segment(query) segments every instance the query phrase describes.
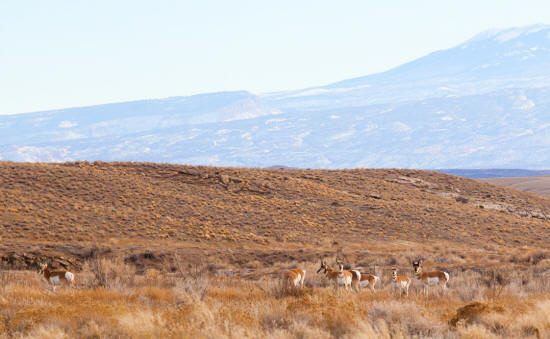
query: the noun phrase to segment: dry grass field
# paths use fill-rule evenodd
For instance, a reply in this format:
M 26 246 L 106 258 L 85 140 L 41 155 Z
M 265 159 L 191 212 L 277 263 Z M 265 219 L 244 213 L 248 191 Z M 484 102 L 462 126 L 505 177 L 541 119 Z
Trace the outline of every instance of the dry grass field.
M 64 288 L 52 293 L 35 272 L 5 271 L 1 274 L 0 305 L 0 337 L 33 338 L 230 338 L 407 338 L 411 337 L 434 338 L 546 338 L 550 336 L 550 285 L 547 274 L 537 273 L 542 268 L 547 269 L 548 260 L 529 269 L 467 270 L 452 272 L 448 292 L 436 288 L 426 297 L 414 286 L 409 296 L 400 296 L 389 288 L 389 275 L 382 271 L 382 288 L 373 293 L 366 289 L 359 292 L 333 291 L 321 274 L 314 274 L 319 264 L 306 262 L 299 265 L 308 271 L 304 289 L 286 289 L 276 275 L 258 274 L 247 278 L 216 275 L 209 271 L 206 265 L 198 265 L 188 270 L 182 261 L 180 269 L 170 273 L 149 269 L 136 276 L 135 267 L 120 260 L 100 259 L 86 263 L 77 276 L 77 285 L 72 289 Z
M 428 171 L 402 170 L 310 170 L 221 168 L 142 163 L 94 163 L 37 164 L 0 162 L 0 332 L 5 337 L 129 338 L 170 337 L 374 338 L 431 337 L 437 338 L 550 337 L 550 250 L 550 199 L 530 193 Z M 409 297 L 394 295 L 390 288 L 392 267 L 399 267 L 402 274 L 412 278 L 411 261 L 423 257 L 425 269 L 443 269 L 450 273 L 449 291 L 436 290 L 426 297 L 414 286 Z M 322 274 L 316 274 L 321 257 L 333 264 L 337 256 L 352 267 L 381 276 L 380 291 L 334 292 Z M 54 293 L 36 273 L 38 261 L 74 271 L 77 283 L 73 289 L 59 289 Z M 307 269 L 306 286 L 298 290 L 284 288 L 279 278 L 283 270 L 299 266 Z

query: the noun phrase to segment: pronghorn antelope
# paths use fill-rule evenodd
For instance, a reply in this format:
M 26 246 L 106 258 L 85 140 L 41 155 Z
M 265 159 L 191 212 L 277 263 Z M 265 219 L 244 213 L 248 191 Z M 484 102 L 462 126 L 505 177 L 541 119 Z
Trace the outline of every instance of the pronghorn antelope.
M 285 271 L 283 277 L 288 287 L 299 287 L 297 286 L 303 287 L 306 271 L 302 269 L 290 269 L 292 270 Z
M 447 272 L 436 270 L 438 271 L 433 271 L 423 272 L 421 267 L 422 261 L 421 259 L 413 262 L 414 273 L 416 278 L 422 283 L 424 290 L 425 295 L 428 295 L 428 290 L 429 286 L 437 285 L 441 286 L 443 290 L 446 290 L 446 285 L 449 280 L 449 275 Z
M 411 281 L 410 278 L 404 276 L 400 276 L 399 277 L 397 268 L 393 268 L 392 273 L 392 289 L 395 291 L 397 288 L 400 292 L 400 296 L 404 291 L 406 296 L 408 296 L 408 292 L 410 285 Z
M 68 271 L 62 270 L 50 271 L 47 263 L 45 264 L 41 264 L 38 273 L 39 275 L 43 275 L 46 280 L 52 285 L 53 292 L 55 292 L 56 286 L 57 285 L 62 283 L 70 287 L 74 281 L 74 274 Z
M 339 270 L 338 271 L 337 281 L 339 285 L 344 285 L 347 291 L 348 290 L 349 290 L 351 286 L 352 280 L 352 276 L 353 276 L 351 272 L 347 270 L 344 270 L 344 267 L 342 263 L 338 263 Z
M 322 259 L 321 265 L 317 273 L 321 272 L 323 270 L 326 276 L 335 286 L 336 291 L 340 285 L 344 285 L 347 291 L 350 287 L 352 282 L 352 273 L 349 271 L 343 269 L 343 264 L 337 261 L 337 263 L 339 266 L 339 270 L 335 271 Z
M 375 292 L 375 287 L 381 279 L 378 276 L 370 274 L 362 274 L 360 271 L 356 270 L 351 270 L 352 276 L 352 285 L 353 285 L 355 289 L 359 290 L 360 288 L 367 287 L 373 292 Z

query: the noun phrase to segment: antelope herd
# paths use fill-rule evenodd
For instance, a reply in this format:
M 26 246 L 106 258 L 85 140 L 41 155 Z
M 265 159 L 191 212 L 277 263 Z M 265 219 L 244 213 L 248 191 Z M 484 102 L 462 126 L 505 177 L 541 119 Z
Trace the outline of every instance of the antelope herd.
M 336 294 L 341 286 L 347 291 L 353 289 L 357 291 L 364 287 L 367 287 L 374 293 L 377 286 L 380 285 L 380 278 L 376 275 L 364 273 L 354 269 L 345 269 L 343 264 L 337 257 L 336 262 L 338 270 L 333 269 L 323 258 L 317 273 L 323 273 L 329 281 L 334 287 Z M 449 273 L 437 270 L 423 272 L 421 265 L 423 261 L 420 259 L 412 262 L 415 280 L 418 286 L 422 287 L 425 295 L 428 295 L 428 290 L 430 286 L 441 286 L 442 290 L 447 290 L 447 284 L 449 280 Z M 398 274 L 398 268 L 392 268 L 391 288 L 394 292 L 398 291 L 400 296 L 404 294 L 408 297 L 410 285 L 414 282 L 411 278 L 404 276 Z M 303 287 L 306 271 L 302 269 L 293 269 L 284 272 L 284 279 L 289 287 Z
M 380 278 L 372 274 L 363 273 L 358 270 L 345 269 L 343 264 L 337 257 L 336 264 L 339 270 L 333 270 L 325 260 L 321 260 L 320 268 L 317 271 L 318 274 L 322 272 L 334 287 L 336 293 L 342 285 L 346 291 L 354 290 L 358 292 L 361 288 L 368 287 L 373 294 L 378 284 L 380 286 Z M 421 266 L 422 260 L 420 259 L 413 262 L 414 277 L 418 283 L 423 289 L 425 295 L 428 295 L 428 290 L 430 286 L 435 286 L 439 285 L 443 290 L 447 289 L 447 284 L 449 280 L 449 273 L 442 271 L 423 271 Z M 51 271 L 47 264 L 40 264 L 38 274 L 43 276 L 47 282 L 51 285 L 54 293 L 57 286 L 62 284 L 71 287 L 75 277 L 73 273 L 65 270 L 57 270 Z M 394 292 L 398 290 L 400 294 L 408 296 L 412 281 L 409 277 L 398 275 L 398 268 L 392 268 L 392 276 L 391 287 Z M 285 283 L 288 287 L 295 288 L 299 288 L 303 287 L 306 274 L 305 269 L 292 269 L 284 272 L 283 277 Z
M 351 286 L 354 276 L 351 271 L 343 270 L 343 265 L 337 261 L 337 263 L 339 266 L 339 271 L 334 271 L 323 259 L 321 262 L 321 266 L 317 272 L 318 273 L 323 272 L 329 280 L 335 287 L 337 290 L 342 284 L 347 291 Z

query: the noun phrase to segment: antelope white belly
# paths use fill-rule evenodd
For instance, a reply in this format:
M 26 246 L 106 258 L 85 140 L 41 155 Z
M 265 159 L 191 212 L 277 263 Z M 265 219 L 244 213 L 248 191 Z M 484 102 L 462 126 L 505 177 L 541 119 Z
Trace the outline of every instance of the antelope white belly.
M 295 286 L 298 285 L 301 279 L 301 277 L 299 274 L 293 281 L 293 283 Z
M 402 281 L 398 282 L 392 282 L 392 286 L 395 288 L 406 288 L 407 286 L 407 282 L 405 281 Z
M 60 282 L 60 280 L 58 276 L 53 276 L 49 278 L 50 282 L 50 283 L 55 284 L 59 284 Z
M 360 286 L 363 287 L 368 287 L 370 285 L 370 281 L 368 280 L 364 280 L 360 282 Z
M 435 277 L 431 277 L 433 278 L 428 278 L 427 281 L 428 285 L 435 285 L 439 282 L 439 278 Z
M 351 283 L 351 279 L 348 277 L 338 277 L 337 280 L 339 285 L 349 285 Z

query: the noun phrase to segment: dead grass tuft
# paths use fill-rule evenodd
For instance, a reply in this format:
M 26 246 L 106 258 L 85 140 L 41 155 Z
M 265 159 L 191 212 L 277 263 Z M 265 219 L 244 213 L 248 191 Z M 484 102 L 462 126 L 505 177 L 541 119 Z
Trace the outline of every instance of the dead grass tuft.
M 464 321 L 465 324 L 468 325 L 476 318 L 481 314 L 487 311 L 489 307 L 486 303 L 476 302 L 472 302 L 457 309 L 456 314 L 450 319 L 449 323 L 452 327 L 456 327 L 459 322 Z
M 114 289 L 122 289 L 126 287 L 135 286 L 134 281 L 136 274 L 134 267 L 125 263 L 121 258 L 114 259 L 98 258 L 94 258 L 86 263 L 83 270 L 85 272 L 90 272 L 94 278 L 88 282 L 90 287 L 104 287 Z
M 179 255 L 175 254 L 174 257 L 174 265 L 176 268 L 176 274 L 177 280 L 175 286 L 176 289 L 186 294 L 194 297 L 200 300 L 203 300 L 209 288 L 209 280 L 207 266 L 204 262 L 200 262 L 191 266 L 190 268 L 186 268 L 183 261 Z

